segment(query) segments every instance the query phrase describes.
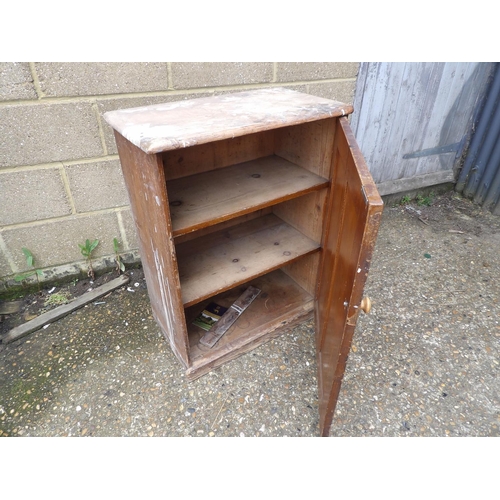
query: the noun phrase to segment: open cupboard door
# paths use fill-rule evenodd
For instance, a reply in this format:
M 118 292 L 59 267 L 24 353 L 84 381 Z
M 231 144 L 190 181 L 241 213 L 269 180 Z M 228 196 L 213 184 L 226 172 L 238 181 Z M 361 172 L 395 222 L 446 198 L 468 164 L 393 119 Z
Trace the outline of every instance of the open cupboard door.
M 328 436 L 355 327 L 361 306 L 363 291 L 369 268 L 383 208 L 383 203 L 350 128 L 347 118 L 343 117 L 338 120 L 333 156 L 332 184 L 326 220 L 315 313 L 317 340 L 320 426 L 321 436 Z

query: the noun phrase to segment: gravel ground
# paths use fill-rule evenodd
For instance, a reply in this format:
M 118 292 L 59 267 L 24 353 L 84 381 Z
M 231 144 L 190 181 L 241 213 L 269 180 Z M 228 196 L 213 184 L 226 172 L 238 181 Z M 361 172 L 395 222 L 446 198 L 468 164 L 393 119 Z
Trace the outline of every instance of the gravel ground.
M 131 283 L 127 286 L 18 341 L 0 347 L 0 436 L 318 436 L 318 406 L 314 333 L 311 321 L 193 382 L 188 382 L 153 320 L 141 269 L 130 270 Z M 499 348 L 500 338 L 500 220 L 453 193 L 445 193 L 427 206 L 414 202 L 404 206 L 386 206 L 365 293 L 373 299 L 372 313 L 359 318 L 330 436 L 498 436 L 500 432 Z

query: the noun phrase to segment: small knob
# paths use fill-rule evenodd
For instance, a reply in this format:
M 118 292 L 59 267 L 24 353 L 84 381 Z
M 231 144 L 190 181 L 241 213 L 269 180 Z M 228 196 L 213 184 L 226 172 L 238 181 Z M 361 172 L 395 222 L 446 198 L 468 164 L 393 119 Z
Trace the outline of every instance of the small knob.
M 372 302 L 370 298 L 368 297 L 364 297 L 361 302 L 360 307 L 360 308 L 364 313 L 369 314 L 371 310 L 372 304 Z

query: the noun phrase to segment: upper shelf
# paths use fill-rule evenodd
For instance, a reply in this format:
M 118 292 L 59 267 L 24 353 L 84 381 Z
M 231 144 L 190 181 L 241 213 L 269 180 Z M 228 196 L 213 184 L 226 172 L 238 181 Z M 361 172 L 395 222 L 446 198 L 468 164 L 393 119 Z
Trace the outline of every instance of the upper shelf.
M 183 234 L 270 206 L 327 186 L 329 181 L 277 156 L 270 156 L 228 167 L 169 181 L 167 187 L 173 231 L 174 237 Z
M 148 154 L 177 149 L 204 143 L 236 137 L 251 133 L 333 117 L 348 115 L 353 111 L 353 106 L 284 88 L 266 88 L 257 90 L 172 102 L 156 105 L 107 112 L 103 115 L 105 120 L 125 138 Z

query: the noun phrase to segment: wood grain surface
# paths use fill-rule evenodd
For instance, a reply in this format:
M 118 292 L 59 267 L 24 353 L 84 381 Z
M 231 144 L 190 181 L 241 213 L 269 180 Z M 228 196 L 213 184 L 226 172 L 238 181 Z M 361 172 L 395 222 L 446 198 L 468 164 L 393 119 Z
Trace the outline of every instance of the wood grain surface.
M 225 220 L 297 197 L 314 190 L 318 190 L 328 185 L 328 180 L 318 176 L 277 156 L 270 156 L 228 167 L 170 181 L 167 186 L 170 203 L 170 210 L 174 236 L 184 234 L 208 225 L 216 224 Z
M 267 88 L 231 94 L 172 102 L 156 105 L 107 112 L 103 115 L 106 122 L 132 143 L 148 154 L 171 150 L 239 136 L 251 133 L 327 118 L 348 115 L 354 109 L 349 105 L 284 88 Z
M 323 247 L 316 304 L 316 323 L 318 362 L 320 425 L 321 435 L 328 436 L 359 311 L 360 305 L 382 212 L 383 204 L 346 119 L 339 119 L 334 150 L 335 170 L 325 231 L 325 241 Z
M 319 244 L 309 239 L 274 215 L 270 214 L 261 218 L 252 220 L 224 231 L 213 233 L 202 238 L 192 240 L 177 246 L 177 255 L 183 302 L 186 307 L 270 271 L 292 262 L 301 257 L 316 251 L 320 248 Z

